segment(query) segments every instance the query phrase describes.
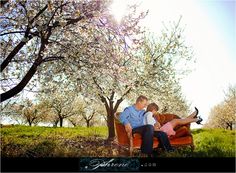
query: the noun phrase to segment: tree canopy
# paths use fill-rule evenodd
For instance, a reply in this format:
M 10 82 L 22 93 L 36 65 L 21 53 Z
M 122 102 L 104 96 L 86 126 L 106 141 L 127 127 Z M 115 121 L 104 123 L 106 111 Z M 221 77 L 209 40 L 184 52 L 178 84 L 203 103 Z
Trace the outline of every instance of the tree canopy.
M 115 21 L 113 17 L 109 12 L 109 7 L 110 1 L 88 0 L 82 0 L 78 1 L 10 1 L 3 6 L 0 26 L 1 46 L 1 56 L 3 60 L 1 64 L 1 70 L 3 78 L 2 90 L 4 91 L 1 95 L 1 101 L 4 101 L 14 96 L 23 90 L 29 82 L 37 81 L 40 75 L 54 74 L 52 68 L 63 72 L 66 68 L 53 68 L 62 64 L 67 68 L 72 64 L 76 64 L 76 70 L 83 70 L 83 68 L 92 68 L 93 66 L 100 67 L 107 66 L 107 60 L 112 58 L 112 52 L 108 53 L 107 49 L 110 48 L 110 51 L 113 47 L 110 44 L 122 45 L 120 49 L 124 49 L 127 46 L 126 39 L 132 40 L 132 35 L 136 34 L 136 29 L 137 22 L 145 15 L 144 13 L 134 17 L 128 14 L 126 20 L 122 25 L 118 25 Z M 99 59 L 94 55 L 100 54 Z M 133 6 L 134 11 L 137 8 Z
M 3 7 L 0 25 L 1 49 L 1 56 L 3 60 L 1 63 L 2 80 L 3 84 L 1 88 L 2 92 L 0 97 L 2 102 L 11 98 L 26 88 L 35 89 L 46 94 L 52 93 L 46 102 L 57 111 L 59 105 L 65 104 L 65 110 L 71 111 L 75 105 L 70 103 L 74 103 L 75 98 L 78 93 L 82 94 L 84 98 L 88 98 L 104 105 L 106 112 L 106 118 L 109 131 L 109 138 L 115 137 L 114 126 L 114 116 L 123 100 L 134 101 L 138 95 L 143 94 L 153 101 L 158 102 L 162 108 L 162 112 L 168 111 L 183 115 L 187 112 L 188 106 L 182 94 L 179 82 L 180 77 L 187 72 L 186 65 L 193 58 L 191 48 L 187 46 L 184 40 L 183 30 L 180 25 L 180 21 L 170 23 L 168 26 L 163 26 L 162 32 L 157 36 L 144 31 L 139 22 L 149 13 L 145 12 L 138 13 L 136 4 L 130 5 L 129 10 L 119 23 L 116 21 L 110 11 L 109 7 L 111 1 L 92 0 L 52 1 L 29 1 L 13 1 L 5 3 Z M 54 119 L 56 123 L 70 116 L 66 115 Z M 87 115 L 85 119 L 90 119 Z

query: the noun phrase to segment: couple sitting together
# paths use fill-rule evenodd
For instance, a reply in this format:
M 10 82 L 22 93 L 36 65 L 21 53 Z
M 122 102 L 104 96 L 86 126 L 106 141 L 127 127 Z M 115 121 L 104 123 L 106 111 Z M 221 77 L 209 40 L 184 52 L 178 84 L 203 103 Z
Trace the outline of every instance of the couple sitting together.
M 124 124 L 126 132 L 127 132 L 128 136 L 129 136 L 135 133 L 140 133 L 142 137 L 141 152 L 148 155 L 149 156 L 151 156 L 153 151 L 153 137 L 157 137 L 160 143 L 160 147 L 164 148 L 167 152 L 171 152 L 174 151 L 174 150 L 170 144 L 168 136 L 176 135 L 175 134 L 174 128 L 179 125 L 183 125 L 195 122 L 198 124 L 200 124 L 203 118 L 197 117 L 198 113 L 197 107 L 196 110 L 191 114 L 187 117 L 183 119 L 174 119 L 161 126 L 159 122 L 155 119 L 153 115 L 156 114 L 159 108 L 157 104 L 153 103 L 152 103 L 148 105 L 148 101 L 147 97 L 141 95 L 137 99 L 135 104 L 126 108 L 125 109 L 121 114 L 119 118 L 120 118 L 121 123 Z M 143 109 L 147 107 L 146 111 Z

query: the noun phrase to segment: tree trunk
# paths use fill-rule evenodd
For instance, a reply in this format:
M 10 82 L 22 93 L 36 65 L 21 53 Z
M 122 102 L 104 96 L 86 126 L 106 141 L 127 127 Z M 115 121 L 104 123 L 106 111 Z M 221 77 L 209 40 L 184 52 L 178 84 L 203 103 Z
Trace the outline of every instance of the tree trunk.
M 90 121 L 86 121 L 87 127 L 88 129 L 90 126 Z
M 115 139 L 115 135 L 114 120 L 114 115 L 122 101 L 123 101 L 123 98 L 122 97 L 116 101 L 115 105 L 114 102 L 114 96 L 115 92 L 113 91 L 110 98 L 107 99 L 103 96 L 99 96 L 101 97 L 101 101 L 104 103 L 106 110 L 107 114 L 107 118 L 108 134 L 108 139 L 106 140 L 111 141 Z M 125 92 L 127 93 L 123 96 L 125 96 L 128 92 Z
M 59 120 L 57 120 L 53 122 L 53 127 L 57 127 Z
M 28 121 L 30 127 L 31 125 L 32 127 L 32 122 L 30 121 Z
M 63 118 L 60 118 L 60 127 L 63 127 Z
M 229 123 L 229 126 L 230 130 L 233 130 L 233 123 Z
M 226 123 L 227 127 L 226 125 L 226 129 L 230 128 L 228 129 L 233 130 L 233 123 Z
M 74 127 L 78 126 L 77 125 L 76 123 L 72 122 L 71 122 Z
M 115 138 L 115 134 L 114 121 L 114 113 L 107 113 L 108 127 L 108 140 L 113 140 Z

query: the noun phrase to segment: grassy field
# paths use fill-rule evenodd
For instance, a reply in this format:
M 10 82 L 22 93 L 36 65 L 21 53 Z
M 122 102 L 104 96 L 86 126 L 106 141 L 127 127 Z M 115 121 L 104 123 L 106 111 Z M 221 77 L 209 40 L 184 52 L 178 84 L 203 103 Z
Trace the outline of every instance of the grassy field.
M 106 140 L 107 134 L 107 127 L 95 127 L 87 128 L 85 127 L 69 128 L 34 127 L 22 126 L 14 126 L 12 127 L 5 127 L 0 129 L 1 135 L 1 156 L 4 157 L 88 157 L 108 157 L 125 156 L 125 153 L 118 154 L 117 146 L 114 144 L 107 144 Z M 193 153 L 189 148 L 178 149 L 176 152 L 170 154 L 163 152 L 159 153 L 157 157 L 235 157 L 235 131 L 224 130 L 220 129 L 198 129 L 192 131 L 195 145 L 195 149 Z M 140 152 L 136 150 L 135 156 L 139 156 Z

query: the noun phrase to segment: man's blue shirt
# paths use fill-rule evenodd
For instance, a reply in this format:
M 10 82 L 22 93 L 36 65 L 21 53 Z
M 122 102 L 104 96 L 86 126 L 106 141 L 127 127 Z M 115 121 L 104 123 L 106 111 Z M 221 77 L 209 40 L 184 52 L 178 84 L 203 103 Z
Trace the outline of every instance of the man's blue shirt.
M 133 129 L 134 128 L 139 127 L 144 125 L 143 122 L 143 116 L 145 112 L 145 110 L 137 110 L 134 105 L 132 106 L 130 106 L 126 108 L 125 109 L 120 115 L 120 118 L 119 118 L 122 124 L 127 125 L 125 124 L 130 123 Z

